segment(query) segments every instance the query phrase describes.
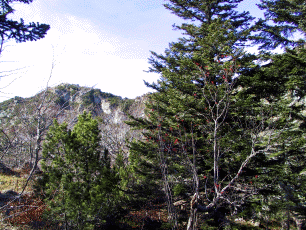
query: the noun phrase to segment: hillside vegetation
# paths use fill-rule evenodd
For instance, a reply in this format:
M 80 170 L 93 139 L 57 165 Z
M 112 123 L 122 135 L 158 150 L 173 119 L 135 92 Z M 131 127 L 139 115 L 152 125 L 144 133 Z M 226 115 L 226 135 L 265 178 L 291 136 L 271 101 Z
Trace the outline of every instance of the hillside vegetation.
M 131 100 L 95 89 L 68 84 L 47 88 L 32 98 L 17 97 L 0 104 L 0 144 L 1 188 L 0 201 L 3 224 L 22 229 L 183 229 L 191 230 L 206 229 L 306 229 L 306 110 L 305 106 L 306 92 L 306 27 L 305 23 L 306 7 L 304 0 L 262 0 L 258 7 L 266 12 L 264 18 L 256 19 L 247 12 L 239 12 L 236 7 L 244 0 L 166 0 L 164 6 L 186 22 L 174 27 L 183 33 L 184 37 L 170 44 L 163 54 L 151 53 L 149 72 L 159 73 L 160 79 L 155 83 L 144 83 L 156 92 Z M 251 45 L 258 45 L 258 54 L 249 53 L 247 48 Z M 278 47 L 284 48 L 282 53 L 275 52 Z M 300 39 L 291 38 L 298 33 Z
M 30 98 L 26 98 L 16 97 L 0 103 L 0 118 L 2 145 L 2 161 L 7 167 L 14 168 L 19 168 L 28 162 L 33 162 L 38 126 L 44 134 L 53 123 L 53 119 L 57 119 L 60 123 L 67 121 L 71 129 L 77 121 L 77 116 L 85 111 L 91 111 L 94 117 L 98 119 L 105 138 L 105 144 L 111 151 L 118 151 L 116 144 L 124 145 L 125 139 L 134 132 L 123 122 L 128 119 L 128 114 L 132 114 L 139 117 L 144 116 L 144 104 L 145 96 L 134 99 L 129 99 L 102 92 L 98 89 L 94 89 L 70 84 L 61 84 L 61 85 L 45 90 Z M 42 123 L 38 124 L 38 117 L 43 117 Z

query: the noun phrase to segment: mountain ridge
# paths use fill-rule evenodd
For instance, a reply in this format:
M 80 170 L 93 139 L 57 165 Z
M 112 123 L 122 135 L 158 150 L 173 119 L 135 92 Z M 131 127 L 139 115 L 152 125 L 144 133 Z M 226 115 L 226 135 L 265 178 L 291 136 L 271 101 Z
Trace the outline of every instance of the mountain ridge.
M 117 153 L 123 151 L 127 157 L 128 153 L 126 146 L 126 140 L 130 140 L 134 138 L 141 138 L 140 132 L 131 130 L 125 122 L 128 118 L 128 114 L 138 117 L 146 117 L 144 112 L 145 106 L 144 104 L 148 97 L 148 93 L 133 99 L 124 98 L 108 93 L 103 92 L 99 89 L 92 88 L 73 84 L 64 83 L 54 87 L 50 87 L 29 98 L 15 97 L 0 103 L 0 139 L 1 141 L 0 148 L 2 152 L 0 159 L 4 164 L 11 168 L 21 167 L 28 162 L 33 162 L 35 154 L 33 152 L 38 143 L 37 140 L 38 131 L 43 132 L 43 136 L 45 136 L 54 119 L 57 119 L 59 123 L 66 122 L 70 130 L 77 121 L 77 116 L 85 111 L 92 113 L 93 117 L 99 121 L 103 145 L 109 150 L 113 160 Z

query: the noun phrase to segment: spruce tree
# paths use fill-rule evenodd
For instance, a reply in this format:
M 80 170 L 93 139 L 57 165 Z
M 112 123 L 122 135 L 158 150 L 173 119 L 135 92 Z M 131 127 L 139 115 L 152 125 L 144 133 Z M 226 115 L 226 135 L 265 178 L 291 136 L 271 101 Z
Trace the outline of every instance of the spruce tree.
M 100 143 L 101 139 L 98 127 L 98 122 L 92 118 L 90 113 L 85 112 L 78 117 L 78 121 L 72 130 L 68 130 L 66 123 L 59 125 L 56 120 L 47 135 L 43 148 L 43 177 L 41 180 L 42 191 L 46 196 L 45 202 L 48 204 L 48 218 L 53 217 L 54 220 L 62 222 L 67 228 L 80 229 L 93 229 L 95 226 L 103 224 L 106 216 L 111 212 L 115 199 L 118 193 L 116 186 L 118 182 L 118 178 L 110 167 L 110 160 L 108 156 L 108 151 L 103 149 Z

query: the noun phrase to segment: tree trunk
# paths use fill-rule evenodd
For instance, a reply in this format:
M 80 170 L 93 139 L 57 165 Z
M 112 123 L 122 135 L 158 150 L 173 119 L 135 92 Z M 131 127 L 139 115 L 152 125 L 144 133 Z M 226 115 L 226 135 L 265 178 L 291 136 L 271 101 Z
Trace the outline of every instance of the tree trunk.
M 190 205 L 190 214 L 187 226 L 187 230 L 195 230 L 197 227 L 197 213 L 198 207 L 199 189 L 199 180 L 196 168 L 196 158 L 195 156 L 196 152 L 194 140 L 194 135 L 193 135 L 192 136 L 192 142 L 193 158 L 193 162 L 189 162 L 192 169 L 193 177 L 194 194 L 191 200 Z M 192 135 L 193 133 L 193 131 L 192 129 Z
M 166 157 L 163 150 L 164 149 L 162 138 L 159 132 L 159 143 L 161 143 L 163 144 L 160 144 L 159 149 L 160 166 L 162 174 L 163 182 L 163 186 L 167 201 L 168 221 L 171 225 L 172 230 L 178 229 L 177 228 L 178 225 L 177 220 L 177 216 L 176 211 L 174 205 L 172 194 L 168 179 L 168 167 Z
M 163 178 L 164 188 L 166 196 L 167 202 L 168 220 L 171 224 L 172 225 L 172 229 L 177 229 L 177 217 L 175 208 L 173 202 L 173 200 L 169 183 L 167 178 L 167 174 L 166 165 L 164 164 L 163 163 L 162 168 Z
M 35 147 L 34 151 L 35 153 L 35 158 L 33 166 L 31 171 L 21 192 L 20 192 L 19 196 L 21 196 L 24 192 L 27 186 L 35 171 L 37 167 L 38 162 L 39 152 L 41 148 L 42 136 L 41 118 L 41 116 L 38 117 L 37 133 Z
M 187 226 L 187 230 L 196 230 L 197 226 L 197 211 L 198 195 L 196 192 L 193 196 L 193 197 L 190 204 L 190 214 Z

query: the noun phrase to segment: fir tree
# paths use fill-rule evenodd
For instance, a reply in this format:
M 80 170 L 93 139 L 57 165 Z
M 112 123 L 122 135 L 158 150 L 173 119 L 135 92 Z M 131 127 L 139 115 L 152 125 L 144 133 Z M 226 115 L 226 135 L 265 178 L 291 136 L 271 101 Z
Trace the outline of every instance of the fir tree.
M 282 217 L 288 219 L 288 216 L 293 215 L 299 216 L 304 213 L 304 208 L 302 204 L 305 199 L 302 188 L 305 181 L 305 177 L 302 172 L 305 168 L 305 139 L 304 135 L 305 131 L 305 95 L 306 91 L 305 79 L 305 50 L 302 46 L 298 48 L 286 48 L 285 52 L 281 54 L 265 54 L 269 63 L 261 66 L 256 72 L 252 71 L 245 71 L 243 75 L 239 78 L 239 82 L 244 88 L 240 95 L 244 98 L 248 95 L 253 95 L 255 101 L 264 101 L 272 108 L 271 112 L 274 122 L 274 146 L 269 152 L 265 153 L 266 159 L 261 165 L 266 167 L 265 171 L 260 176 L 263 182 L 270 185 L 267 189 L 262 191 L 261 195 L 266 200 L 261 202 L 270 207 L 272 212 L 280 214 L 286 212 L 286 216 Z M 254 109 L 255 103 L 249 103 Z
M 269 49 L 278 47 L 276 46 L 282 45 L 283 47 L 294 46 L 305 43 L 305 38 L 306 24 L 305 20 L 306 14 L 306 5 L 305 1 L 301 0 L 262 0 L 260 5 L 258 6 L 262 9 L 266 10 L 265 15 L 265 19 L 260 19 L 257 23 L 260 32 L 258 38 L 257 42 L 261 44 L 261 48 Z M 295 40 L 293 35 L 296 35 L 296 32 L 300 32 L 302 34 L 302 38 L 298 40 Z
M 56 220 L 65 224 L 67 228 L 80 229 L 91 229 L 99 224 L 101 225 L 112 208 L 117 193 L 116 186 L 118 182 L 118 178 L 111 169 L 107 149 L 104 150 L 100 144 L 101 139 L 98 127 L 98 122 L 92 118 L 90 113 L 85 112 L 78 117 L 78 121 L 72 130 L 68 130 L 66 124 L 59 125 L 55 119 L 53 128 L 51 127 L 43 147 L 43 177 L 41 181 L 43 191 L 46 195 L 46 200 L 49 210 L 48 215 Z
M 14 10 L 11 5 L 14 2 L 20 2 L 28 4 L 34 0 L 1 0 L 0 3 L 0 25 L 1 47 L 2 49 L 3 42 L 7 40 L 13 39 L 17 42 L 35 41 L 44 37 L 49 29 L 50 29 L 50 25 L 35 23 L 33 22 L 29 24 L 24 23 L 23 19 L 20 20 L 20 22 L 11 20 L 7 18 L 8 15 L 14 12 Z
M 131 142 L 130 146 L 132 163 L 142 175 L 154 175 L 161 180 L 168 203 L 169 218 L 175 229 L 177 225 L 172 190 L 184 184 L 192 195 L 188 229 L 196 229 L 197 211 L 204 211 L 209 214 L 203 217 L 208 224 L 216 226 L 231 220 L 237 215 L 246 219 L 262 218 L 264 208 L 268 206 L 271 212 L 282 212 L 286 209 L 280 205 L 278 196 L 288 200 L 288 205 L 297 207 L 298 197 L 304 200 L 302 186 L 305 182 L 288 184 L 289 180 L 301 179 L 304 164 L 293 160 L 297 156 L 303 160 L 304 140 L 301 136 L 304 128 L 303 106 L 300 102 L 305 96 L 305 68 L 303 46 L 296 49 L 287 49 L 286 53 L 279 55 L 272 55 L 264 52 L 258 56 L 245 53 L 243 49 L 245 42 L 254 38 L 251 34 L 255 28 L 262 32 L 257 38 L 262 47 L 275 47 L 279 44 L 286 45 L 295 44 L 277 38 L 288 38 L 286 33 L 290 28 L 276 26 L 275 33 L 280 36 L 270 36 L 265 25 L 261 20 L 254 27 L 249 25 L 252 19 L 246 12 L 240 14 L 234 11 L 237 1 L 173 1 L 165 6 L 178 16 L 197 23 L 186 23 L 176 28 L 184 31 L 185 37 L 176 42 L 171 43 L 164 56 L 154 53 L 150 61 L 152 65 L 150 71 L 161 74 L 160 80 L 156 83 L 146 85 L 158 91 L 150 96 L 146 111 L 147 119 L 134 119 L 130 124 L 140 129 L 144 129 L 144 140 Z M 281 21 L 288 26 L 292 21 Z M 299 189 L 298 194 L 293 192 L 294 188 Z M 270 62 L 263 65 L 262 61 Z
M 246 55 L 242 48 L 250 33 L 249 26 L 252 18 L 245 12 L 239 14 L 234 9 L 240 1 L 170 1 L 164 6 L 180 17 L 197 21 L 197 24 L 184 24 L 175 28 L 183 30 L 186 36 L 175 43 L 171 43 L 165 55 L 158 55 L 152 51 L 153 56 L 150 60 L 152 67 L 150 71 L 160 73 L 162 78 L 157 83 L 148 86 L 158 91 L 151 95 L 147 108 L 148 120 L 136 119 L 131 124 L 146 130 L 144 136 L 146 140 L 131 143 L 131 155 L 138 154 L 137 160 L 143 160 L 143 164 L 138 164 L 138 169 L 144 171 L 158 167 L 159 169 L 154 171 L 159 173 L 164 185 L 164 189 L 168 202 L 168 210 L 170 218 L 176 228 L 176 213 L 174 207 L 170 207 L 173 200 L 172 188 L 178 183 L 184 183 L 193 196 L 189 221 L 188 229 L 196 229 L 197 210 L 208 211 L 209 215 L 205 218 L 214 217 L 214 224 L 218 226 L 224 219 L 226 212 L 237 212 L 238 203 L 245 200 L 232 195 L 238 192 L 233 189 L 238 183 L 240 187 L 242 182 L 238 182 L 239 175 L 253 156 L 251 152 L 257 143 L 247 143 L 247 139 L 251 142 L 251 135 L 261 130 L 256 127 L 247 127 L 249 131 L 240 123 L 235 121 L 234 111 L 230 111 L 230 106 L 234 99 L 232 95 L 235 91 L 237 74 L 243 69 L 250 68 L 254 59 L 253 55 Z M 240 146 L 228 138 L 238 137 L 245 133 Z M 248 194 L 253 192 L 252 186 L 247 186 L 244 193 L 241 189 L 240 193 Z M 200 192 L 205 194 L 203 198 L 207 204 L 200 206 Z M 228 191 L 231 196 L 224 193 Z M 192 182 L 186 184 L 186 180 Z
M 286 221 L 287 228 L 289 228 L 290 216 L 296 216 L 295 220 L 303 217 L 305 208 L 303 186 L 305 183 L 305 177 L 303 171 L 305 168 L 305 156 L 304 152 L 305 146 L 305 138 L 303 134 L 305 127 L 305 89 L 305 45 L 305 27 L 303 26 L 305 10 L 305 2 L 301 1 L 262 1 L 261 8 L 266 9 L 265 20 L 260 20 L 257 24 L 260 32 L 258 43 L 260 43 L 262 51 L 260 57 L 266 64 L 261 65 L 256 69 L 245 69 L 237 82 L 244 88 L 240 95 L 244 98 L 253 95 L 255 101 L 262 101 L 274 108 L 270 111 L 274 121 L 274 146 L 270 151 L 265 153 L 266 159 L 260 164 L 266 168 L 260 175 L 262 182 L 269 185 L 258 193 L 261 198 L 261 204 L 256 215 L 259 218 L 263 218 L 261 205 L 268 207 L 270 214 L 266 216 L 266 227 L 268 227 L 268 219 L 273 216 Z M 272 54 L 267 52 L 263 49 L 273 49 L 280 45 L 286 49 L 282 54 Z M 295 32 L 299 32 L 302 37 L 298 40 L 293 39 Z M 272 20 L 275 24 L 268 24 L 268 20 Z M 259 201 L 258 196 L 253 199 Z M 254 108 L 255 104 L 249 103 Z

